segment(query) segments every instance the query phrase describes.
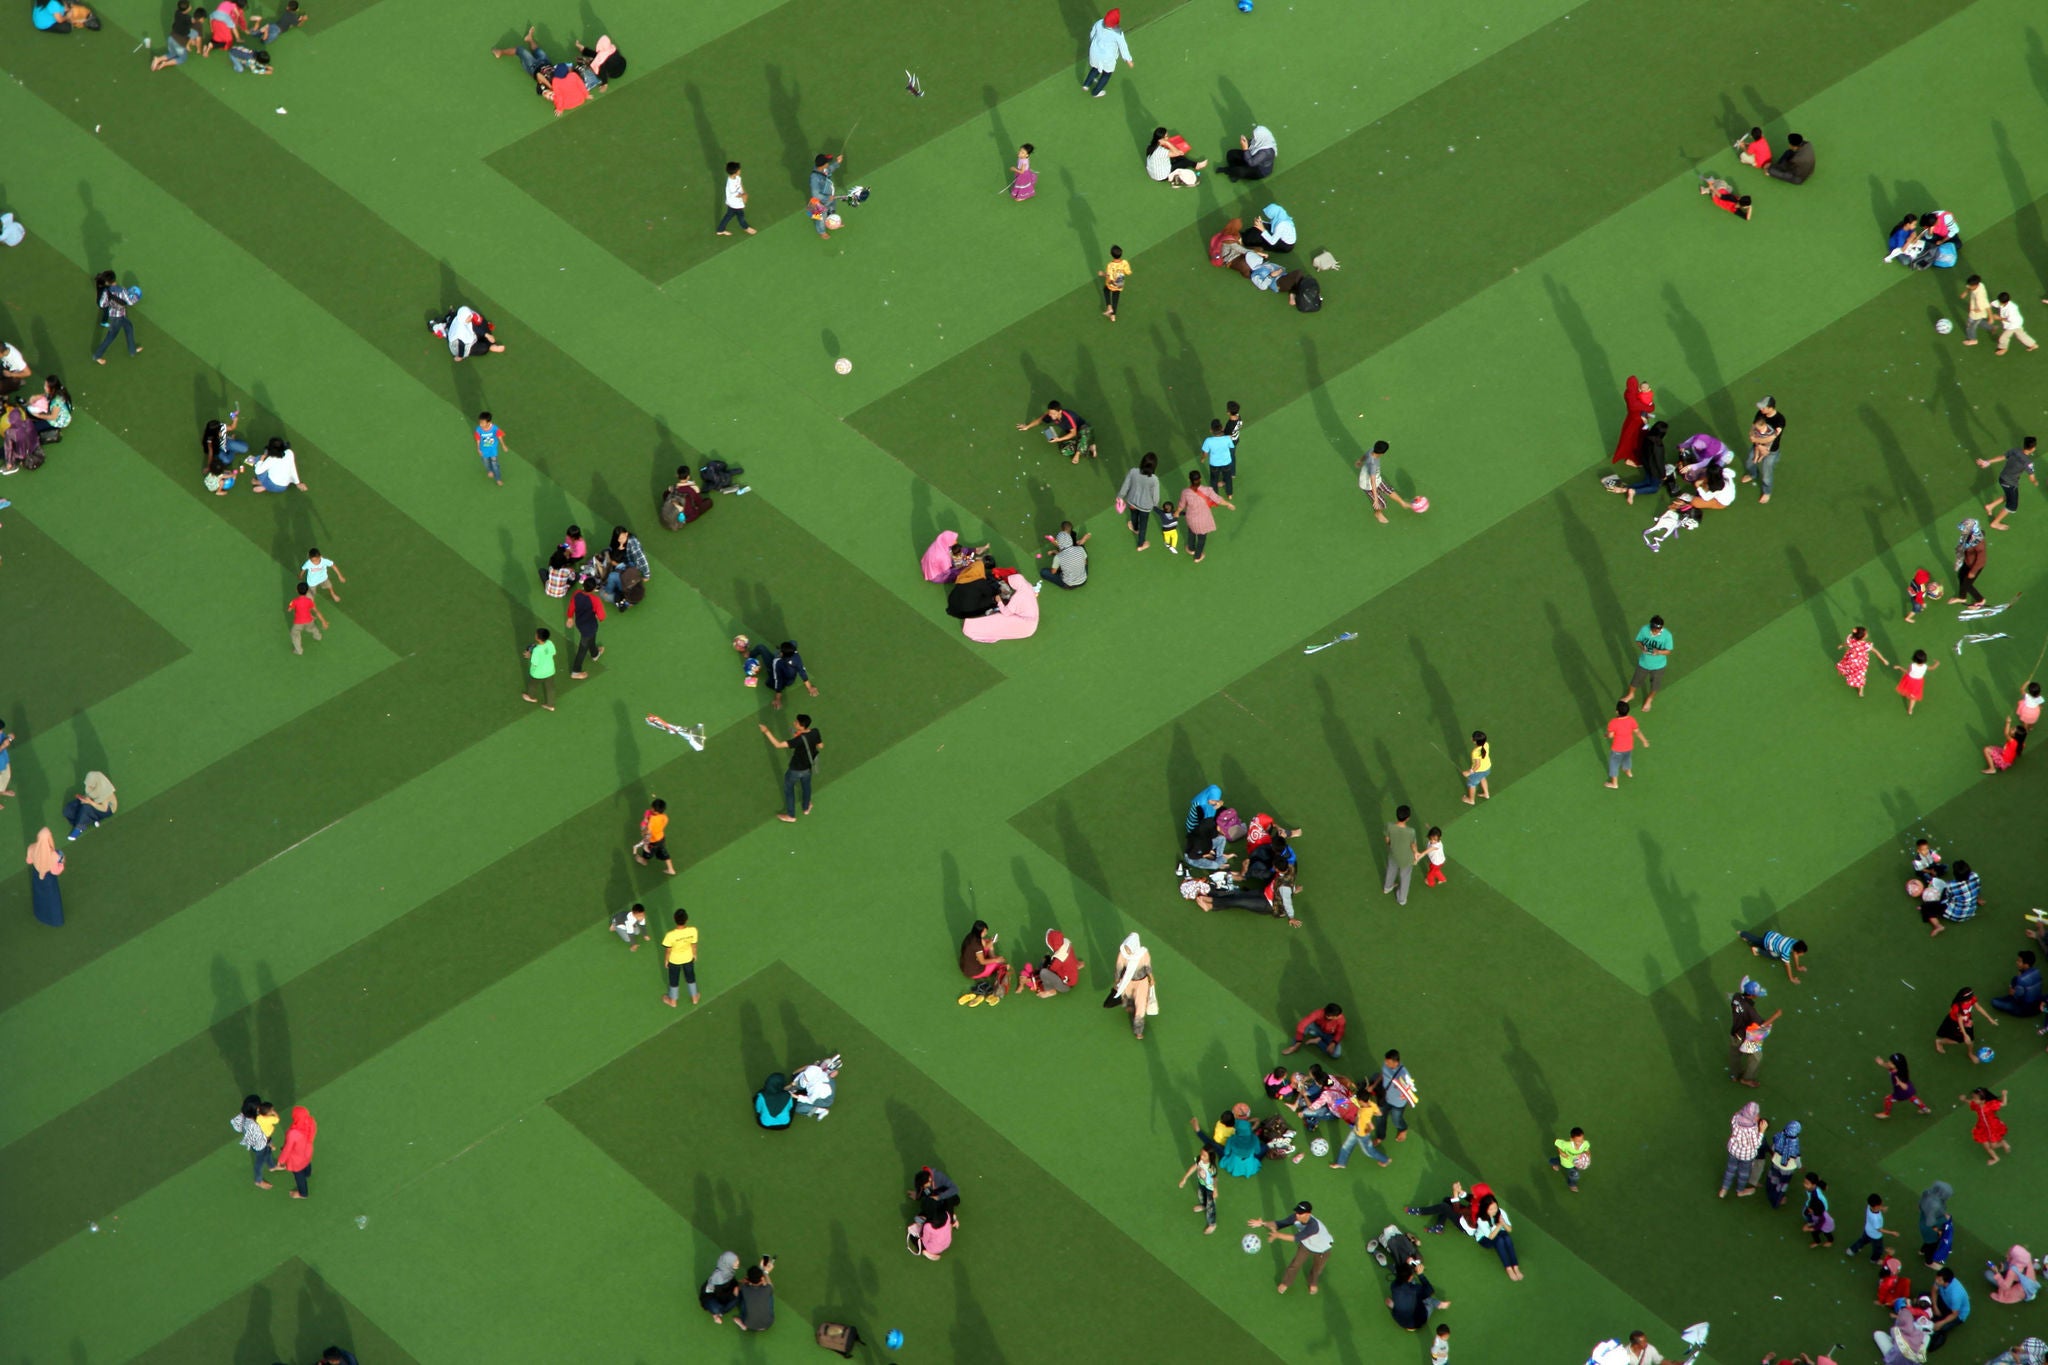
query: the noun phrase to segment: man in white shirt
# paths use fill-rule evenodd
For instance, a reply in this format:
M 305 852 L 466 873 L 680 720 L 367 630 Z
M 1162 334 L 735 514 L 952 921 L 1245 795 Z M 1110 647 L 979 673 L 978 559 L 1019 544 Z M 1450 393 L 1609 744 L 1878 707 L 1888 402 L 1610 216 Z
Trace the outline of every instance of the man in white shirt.
M 1665 1359 L 1657 1349 L 1648 1342 L 1645 1332 L 1636 1331 L 1631 1333 L 1621 1356 L 1622 1365 L 1663 1365 Z
M 2024 329 L 2024 318 L 2009 293 L 2001 292 L 1998 296 L 1993 311 L 2002 329 L 1996 352 L 1999 356 L 2005 354 L 2009 344 L 2016 336 L 2030 353 L 2038 349 L 2038 345 Z
M 842 1066 L 840 1057 L 836 1054 L 804 1067 L 799 1071 L 789 1086 L 789 1093 L 796 1102 L 796 1112 L 821 1121 L 827 1117 L 835 1096 L 835 1078 Z
M 32 375 L 32 370 L 27 364 L 22 352 L 12 342 L 0 342 L 0 393 L 12 392 L 22 387 Z

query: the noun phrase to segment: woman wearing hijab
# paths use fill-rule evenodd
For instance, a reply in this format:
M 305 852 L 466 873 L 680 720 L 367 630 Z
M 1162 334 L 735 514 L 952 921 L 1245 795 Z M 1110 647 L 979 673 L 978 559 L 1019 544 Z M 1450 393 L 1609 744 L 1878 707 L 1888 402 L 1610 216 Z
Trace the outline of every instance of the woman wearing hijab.
M 1637 463 L 1636 450 L 1648 417 L 1654 410 L 1654 392 L 1649 384 L 1630 375 L 1624 385 L 1625 419 L 1610 463 Z
M 311 1172 L 317 1124 L 307 1108 L 296 1105 L 291 1112 L 291 1125 L 283 1144 L 276 1166 L 271 1169 L 287 1169 L 292 1175 L 295 1186 L 290 1197 L 294 1199 L 308 1198 L 308 1184 Z
M 1954 1234 L 1953 1221 L 1948 1211 L 1948 1203 L 1955 1191 L 1947 1182 L 1935 1181 L 1920 1197 L 1918 1210 L 1923 1262 L 1933 1266 L 1945 1261 L 1952 1247 Z
M 103 772 L 91 771 L 86 775 L 83 792 L 69 799 L 63 809 L 64 817 L 72 826 L 68 839 L 74 842 L 83 833 L 114 814 L 119 807 L 115 788 Z
M 1725 1198 L 1730 1188 L 1737 1188 L 1738 1198 L 1755 1194 L 1757 1187 L 1753 1179 L 1753 1167 L 1768 1125 L 1760 1116 L 1760 1106 L 1753 1101 L 1742 1107 L 1731 1119 L 1731 1135 L 1727 1144 L 1727 1158 L 1718 1197 Z
M 1958 523 L 1960 537 L 1955 554 L 1955 569 L 1958 579 L 1958 589 L 1951 601 L 1955 606 L 1982 604 L 1985 600 L 1974 584 L 1985 565 L 1986 546 L 1983 532 L 1978 519 L 1971 518 Z
M 931 1261 L 938 1261 L 950 1246 L 958 1219 L 936 1199 L 926 1198 L 920 1201 L 920 1212 L 907 1229 L 906 1246 L 912 1253 Z
M 1130 1014 L 1134 1039 L 1143 1040 L 1146 1018 L 1157 1015 L 1156 984 L 1152 977 L 1151 956 L 1134 931 L 1121 943 L 1116 960 L 1117 982 L 1111 998 L 1120 1002 Z
M 1232 181 L 1263 179 L 1274 172 L 1277 156 L 1277 144 L 1271 131 L 1263 125 L 1256 125 L 1248 136 L 1241 137 L 1239 149 L 1229 151 L 1226 156 L 1225 173 Z
M 2042 1268 L 2025 1246 L 2016 1244 L 2011 1247 L 2003 1264 L 1986 1266 L 1985 1278 L 1992 1286 L 1991 1296 L 1994 1301 L 2005 1304 L 2033 1301 L 2038 1295 Z
M 1276 202 L 1266 206 L 1250 227 L 1243 230 L 1242 240 L 1247 249 L 1270 254 L 1291 253 L 1297 244 L 1298 236 L 1295 224 L 1287 210 Z
M 1788 1195 L 1792 1178 L 1801 1166 L 1800 1123 L 1793 1121 L 1787 1123 L 1771 1141 L 1765 1173 L 1765 1191 L 1767 1200 L 1772 1208 L 1781 1208 Z
M 39 831 L 35 842 L 27 848 L 26 862 L 32 869 L 32 908 L 37 921 L 52 927 L 63 927 L 64 921 L 62 898 L 57 879 L 64 870 L 65 856 L 56 849 L 51 830 L 46 826 Z
M 1923 1295 L 1919 1305 L 1905 1303 L 1903 1299 L 1897 1304 L 1891 1332 L 1881 1331 L 1873 1333 L 1875 1344 L 1881 1353 L 1883 1365 L 1923 1365 L 1927 1359 L 1928 1325 L 1932 1313 Z
M 1229 1112 L 1231 1132 L 1224 1142 L 1217 1165 L 1224 1173 L 1241 1178 L 1249 1178 L 1258 1174 L 1263 1146 L 1250 1119 L 1250 1110 L 1248 1104 L 1238 1103 Z
M 1001 591 L 995 579 L 989 574 L 987 564 L 974 559 L 959 570 L 949 591 L 946 610 L 948 615 L 964 621 L 969 621 L 986 615 L 997 607 L 1001 599 Z
M 1519 1281 L 1523 1279 L 1511 1234 L 1511 1223 L 1487 1184 L 1475 1183 L 1472 1189 L 1472 1211 L 1469 1231 L 1478 1244 L 1494 1251 L 1509 1279 Z
M 940 533 L 926 550 L 921 559 L 921 569 L 925 580 L 934 583 L 950 583 L 956 575 L 955 550 L 960 538 L 957 532 L 948 530 Z
M 1134 68 L 1135 64 L 1121 27 L 1121 10 L 1113 8 L 1092 26 L 1088 38 L 1088 56 L 1090 69 L 1083 83 L 1085 89 L 1096 99 L 1104 96 L 1118 60 L 1122 60 L 1127 68 Z
M 786 1075 L 780 1072 L 769 1075 L 756 1095 L 754 1103 L 757 1122 L 763 1129 L 780 1130 L 789 1128 L 793 1119 L 794 1099 L 788 1092 Z
M 1608 474 L 1601 481 L 1608 492 L 1626 494 L 1626 501 L 1631 505 L 1637 496 L 1655 493 L 1662 487 L 1675 494 L 1675 477 L 1667 484 L 1670 473 L 1664 447 L 1670 424 L 1660 420 L 1641 430 L 1633 455 L 1634 462 L 1639 466 L 1640 475 L 1632 480 L 1618 474 Z
M 2044 1359 L 2048 1359 L 2048 1343 L 2037 1337 L 2028 1337 L 2012 1348 L 1993 1358 L 1989 1365 L 2043 1365 Z
M 699 1298 L 700 1305 L 711 1317 L 714 1324 L 723 1324 L 725 1314 L 734 1311 L 739 1297 L 737 1279 L 740 1260 L 735 1252 L 725 1251 L 720 1254 L 714 1270 L 701 1288 Z
M 999 1001 L 1006 992 L 1009 974 L 1007 961 L 996 953 L 997 935 L 991 934 L 985 921 L 976 920 L 960 944 L 958 958 L 960 970 L 970 981 L 992 980 L 992 985 L 984 990 L 971 990 L 961 997 L 961 1003 L 977 1002 L 986 996 L 992 1004 Z
M 1040 998 L 1051 998 L 1068 992 L 1077 984 L 1081 968 L 1085 965 L 1075 952 L 1070 941 L 1057 928 L 1046 931 L 1045 942 L 1049 951 L 1034 973 L 1027 967 L 1025 982 Z

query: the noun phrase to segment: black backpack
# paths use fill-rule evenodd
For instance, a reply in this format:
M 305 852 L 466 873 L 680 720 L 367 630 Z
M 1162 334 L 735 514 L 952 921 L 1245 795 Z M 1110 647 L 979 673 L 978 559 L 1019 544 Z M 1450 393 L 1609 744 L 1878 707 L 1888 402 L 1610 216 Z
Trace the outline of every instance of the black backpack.
M 1312 313 L 1320 310 L 1322 303 L 1320 287 L 1314 278 L 1305 278 L 1296 285 L 1294 296 L 1296 311 L 1303 313 Z
M 711 459 L 704 462 L 700 469 L 700 485 L 706 492 L 723 492 L 736 486 L 736 478 L 746 473 L 742 467 L 733 466 L 722 460 Z

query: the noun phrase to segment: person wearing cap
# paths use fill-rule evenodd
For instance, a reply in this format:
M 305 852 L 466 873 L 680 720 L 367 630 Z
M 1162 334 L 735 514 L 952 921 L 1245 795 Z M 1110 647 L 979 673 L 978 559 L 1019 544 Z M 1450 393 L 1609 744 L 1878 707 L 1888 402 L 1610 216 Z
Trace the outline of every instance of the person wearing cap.
M 1121 26 L 1121 10 L 1113 8 L 1091 27 L 1088 39 L 1089 72 L 1083 83 L 1085 89 L 1096 99 L 1104 96 L 1118 60 L 1122 60 L 1127 68 L 1134 68 L 1135 64 Z
M 1755 1087 L 1754 1072 L 1760 1064 L 1760 1054 L 1743 1054 L 1741 1048 L 1748 1026 L 1759 1021 L 1756 1000 L 1767 995 L 1766 988 L 1746 975 L 1730 998 L 1731 1014 L 1728 1059 L 1730 1078 Z
M 1789 183 L 1804 184 L 1814 172 L 1816 160 L 1814 146 L 1797 133 L 1790 133 L 1785 150 L 1764 169 L 1770 177 Z
M 1757 416 L 1752 432 L 1752 452 L 1747 462 L 1741 483 L 1758 483 L 1760 489 L 1759 504 L 1769 503 L 1772 493 L 1774 472 L 1780 455 L 1782 434 L 1787 424 L 1785 416 L 1776 408 L 1774 396 L 1767 395 L 1756 404 Z
M 814 159 L 814 167 L 808 178 L 808 208 L 810 216 L 815 223 L 817 234 L 822 238 L 829 238 L 828 224 L 837 196 L 833 176 L 843 163 L 844 157 L 819 152 Z
M 1291 1219 L 1285 1226 L 1271 1220 L 1253 1219 L 1247 1221 L 1247 1227 L 1265 1228 L 1271 1241 L 1288 1241 L 1296 1244 L 1296 1251 L 1280 1279 L 1277 1292 L 1284 1295 L 1291 1286 L 1302 1263 L 1312 1258 L 1308 1276 L 1308 1292 L 1312 1295 L 1319 1293 L 1319 1282 L 1334 1241 L 1320 1221 L 1314 1217 L 1312 1203 L 1303 1200 L 1294 1206 Z

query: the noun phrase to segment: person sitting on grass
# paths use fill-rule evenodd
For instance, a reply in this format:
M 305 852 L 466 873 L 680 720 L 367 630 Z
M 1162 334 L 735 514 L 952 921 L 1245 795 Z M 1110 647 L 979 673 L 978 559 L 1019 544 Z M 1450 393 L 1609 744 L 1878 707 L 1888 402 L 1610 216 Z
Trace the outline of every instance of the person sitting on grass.
M 1233 181 L 1262 179 L 1273 174 L 1277 160 L 1277 144 L 1271 131 L 1263 125 L 1255 125 L 1249 135 L 1240 137 L 1239 148 L 1227 152 L 1224 173 Z
M 31 12 L 32 26 L 39 31 L 56 34 L 67 34 L 79 29 L 98 31 L 102 26 L 100 19 L 93 10 L 83 4 L 69 3 L 65 0 L 36 0 Z
M 1087 419 L 1066 409 L 1058 399 L 1048 401 L 1046 410 L 1038 419 L 1015 426 L 1019 432 L 1042 426 L 1046 429 L 1046 438 L 1059 452 L 1071 454 L 1070 463 L 1078 464 L 1084 452 L 1090 459 L 1099 457 Z
M 1085 532 L 1077 537 L 1071 522 L 1063 522 L 1060 531 L 1050 538 L 1055 548 L 1052 562 L 1041 569 L 1041 580 L 1054 583 L 1065 589 L 1075 589 L 1085 584 L 1088 576 L 1088 553 L 1084 547 L 1089 537 Z
M 1796 132 L 1788 136 L 1786 148 L 1765 170 L 1772 178 L 1794 184 L 1803 184 L 1811 177 L 1816 167 L 1815 147 Z
M 1982 751 L 1987 766 L 1981 771 L 1987 775 L 2003 772 L 2012 766 L 2024 750 L 2029 731 L 2027 726 L 2009 717 L 2004 721 L 2004 738 L 2001 745 L 1985 746 Z
M 1752 218 L 1752 201 L 1749 195 L 1738 196 L 1730 182 L 1720 177 L 1712 176 L 1701 176 L 1699 194 L 1710 196 L 1715 207 L 1744 220 Z
M 457 363 L 473 355 L 484 353 L 502 353 L 506 348 L 495 339 L 492 325 L 480 314 L 466 305 L 459 305 L 445 314 L 430 318 L 429 323 L 432 332 L 446 341 L 453 358 Z
M 1194 160 L 1190 154 L 1192 149 L 1186 139 L 1177 134 L 1170 134 L 1165 127 L 1156 127 L 1143 155 L 1146 174 L 1153 181 L 1166 183 L 1175 187 L 1191 187 L 1198 183 L 1200 171 L 1208 166 L 1207 160 Z
M 1085 964 L 1075 951 L 1071 942 L 1060 930 L 1047 930 L 1045 938 L 1047 954 L 1035 968 L 1027 964 L 1021 975 L 1023 986 L 1041 998 L 1052 998 L 1070 992 L 1078 983 L 1079 975 Z

